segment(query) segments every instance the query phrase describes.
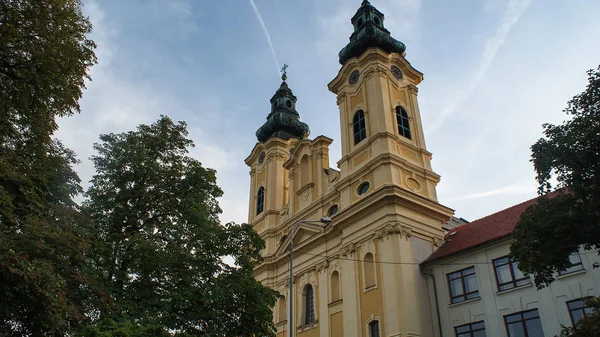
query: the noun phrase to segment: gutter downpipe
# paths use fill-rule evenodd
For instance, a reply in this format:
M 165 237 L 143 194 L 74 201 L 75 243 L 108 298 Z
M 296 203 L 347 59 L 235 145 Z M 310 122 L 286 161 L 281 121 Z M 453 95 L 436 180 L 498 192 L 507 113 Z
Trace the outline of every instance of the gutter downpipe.
M 443 334 L 441 322 L 440 312 L 438 300 L 438 296 L 436 282 L 435 275 L 432 273 L 428 273 L 423 270 L 423 268 L 421 268 L 421 273 L 424 275 L 431 276 L 433 283 L 434 292 L 436 308 L 437 315 L 438 327 L 440 335 L 440 337 L 443 337 Z

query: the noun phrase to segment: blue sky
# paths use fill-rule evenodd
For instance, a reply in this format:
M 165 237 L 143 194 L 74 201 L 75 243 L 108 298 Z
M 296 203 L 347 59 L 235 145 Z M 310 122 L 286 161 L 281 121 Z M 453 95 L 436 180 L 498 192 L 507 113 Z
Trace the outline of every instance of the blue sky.
M 91 72 L 93 80 L 82 98 L 82 114 L 62 120 L 57 137 L 76 152 L 82 161 L 77 170 L 86 186 L 94 171 L 89 158 L 99 134 L 131 130 L 141 123 L 153 123 L 161 113 L 188 123 L 190 134 L 196 145 L 191 154 L 205 165 L 218 170 L 218 182 L 225 192 L 221 202 L 223 221 L 246 222 L 248 209 L 249 170 L 243 161 L 256 143 L 255 132 L 269 114 L 269 100 L 280 84 L 278 66 L 288 63 L 288 83 L 298 98 L 297 108 L 303 121 L 309 124 L 312 138 L 322 134 L 333 138 L 330 163 L 334 168 L 340 156 L 340 128 L 336 97 L 326 89 L 340 68 L 336 54 L 346 45 L 352 30 L 350 19 L 362 0 L 253 0 L 270 37 L 271 47 L 251 0 L 104 0 L 100 1 L 84 0 L 84 10 L 94 25 L 93 39 L 97 42 L 99 63 Z M 395 38 L 407 44 L 407 59 L 426 77 L 419 87 L 419 101 L 428 149 L 433 153 L 433 169 L 443 177 L 437 189 L 440 202 L 456 210 L 456 215 L 472 221 L 536 195 L 536 186 L 529 148 L 541 135 L 543 122 L 559 123 L 567 117 L 562 111 L 571 97 L 583 90 L 587 82 L 585 71 L 600 64 L 600 23 L 600 2 L 581 0 L 471 0 L 449 1 L 401 0 L 371 0 L 372 4 L 385 14 L 385 25 Z

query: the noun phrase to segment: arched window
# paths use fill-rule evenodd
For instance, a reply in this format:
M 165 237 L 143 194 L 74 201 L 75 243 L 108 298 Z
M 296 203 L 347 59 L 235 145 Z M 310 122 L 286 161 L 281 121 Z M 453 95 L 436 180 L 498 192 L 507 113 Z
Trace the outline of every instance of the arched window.
M 334 302 L 339 300 L 340 298 L 340 292 L 339 273 L 335 270 L 331 275 L 331 301 Z
M 369 337 L 380 337 L 380 329 L 379 322 L 378 320 L 374 320 L 369 323 Z
M 358 110 L 360 111 L 357 111 L 353 118 L 353 128 L 355 145 L 357 144 L 366 138 L 366 123 L 365 119 L 364 112 L 363 110 Z
M 312 323 L 315 321 L 314 304 L 314 294 L 313 287 L 309 284 L 307 285 L 306 285 L 304 290 L 305 304 L 305 315 L 304 324 L 307 325 Z
M 278 316 L 279 314 L 278 320 L 279 322 L 288 320 L 287 319 L 286 312 L 286 302 L 285 297 L 282 296 L 279 300 L 278 303 Z
M 365 288 L 369 288 L 375 286 L 375 271 L 374 258 L 372 253 L 367 253 L 364 258 L 363 263 L 364 268 L 364 272 Z
M 257 196 L 256 209 L 256 213 L 257 215 L 263 212 L 264 208 L 264 187 L 261 186 L 258 191 Z
M 409 139 L 411 139 L 411 134 L 409 122 L 408 115 L 406 110 L 400 106 L 396 106 L 396 114 L 398 130 L 399 134 Z

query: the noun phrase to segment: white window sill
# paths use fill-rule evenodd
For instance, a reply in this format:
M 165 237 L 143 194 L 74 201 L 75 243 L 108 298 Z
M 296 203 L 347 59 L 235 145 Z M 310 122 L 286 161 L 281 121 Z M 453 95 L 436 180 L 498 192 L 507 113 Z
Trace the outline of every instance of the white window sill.
M 579 270 L 567 273 L 557 275 L 556 278 L 556 280 L 558 280 L 566 278 L 573 276 L 582 274 L 586 273 L 586 269 L 583 269 Z
M 529 283 L 529 284 L 524 285 L 508 289 L 496 292 L 497 295 L 500 295 L 508 293 L 519 290 L 528 288 L 533 287 L 533 283 Z
M 464 301 L 456 303 L 453 303 L 448 305 L 448 308 L 450 308 L 462 305 L 468 303 L 476 302 L 481 300 L 481 297 L 478 297 Z
M 297 327 L 297 331 L 300 332 L 302 332 L 313 329 L 318 327 L 318 320 L 316 320 L 311 323 L 305 325 L 299 326 Z

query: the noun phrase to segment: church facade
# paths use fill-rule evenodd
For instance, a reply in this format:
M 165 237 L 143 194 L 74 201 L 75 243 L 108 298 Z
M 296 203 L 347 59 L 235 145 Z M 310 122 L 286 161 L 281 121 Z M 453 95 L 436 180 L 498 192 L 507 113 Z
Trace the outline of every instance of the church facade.
M 424 277 L 420 272 L 418 262 L 423 261 L 443 242 L 442 224 L 450 218 L 454 211 L 437 202 L 436 185 L 441 178 L 431 168 L 431 154 L 426 148 L 418 102 L 418 86 L 424 76 L 405 59 L 405 45 L 391 37 L 384 25 L 384 15 L 366 0 L 351 20 L 354 29 L 349 43 L 340 53 L 341 70 L 328 86 L 337 97 L 340 118 L 342 158 L 337 164 L 338 170 L 330 167 L 328 153 L 332 139 L 325 136 L 308 139 L 308 126 L 301 122 L 296 107 L 296 99 L 283 76 L 283 82 L 271 100 L 271 111 L 266 122 L 257 132 L 258 142 L 247 159 L 251 177 L 249 221 L 265 241 L 264 263 L 255 270 L 256 279 L 284 295 L 275 306 L 274 317 L 279 336 L 288 335 L 289 297 L 293 297 L 294 336 L 368 336 L 375 332 L 383 336 L 431 336 L 433 320 Z M 334 220 L 324 228 L 301 223 L 290 238 L 289 234 L 292 224 L 305 219 L 318 220 L 329 216 Z M 291 239 L 294 245 L 293 273 L 294 293 L 289 293 L 289 248 Z M 381 264 L 376 261 L 398 262 L 394 264 Z
M 258 141 L 245 161 L 250 168 L 249 222 L 265 241 L 264 262 L 255 269 L 255 278 L 282 295 L 274 309 L 273 317 L 279 336 L 323 337 L 328 336 L 370 337 L 389 336 L 416 337 L 445 336 L 477 337 L 488 336 L 521 337 L 506 320 L 520 308 L 506 309 L 521 296 L 528 299 L 524 308 L 529 312 L 538 304 L 519 291 L 535 289 L 521 278 L 512 291 L 500 290 L 501 294 L 482 291 L 491 278 L 476 277 L 487 270 L 479 266 L 470 274 L 462 274 L 471 257 L 485 264 L 481 251 L 485 244 L 508 246 L 509 236 L 497 237 L 453 250 L 459 237 L 477 237 L 488 227 L 486 222 L 463 225 L 467 221 L 451 217 L 455 211 L 437 202 L 436 186 L 441 178 L 431 168 L 432 154 L 427 151 L 418 102 L 418 87 L 424 76 L 406 60 L 406 45 L 392 37 L 384 25 L 384 15 L 365 0 L 351 20 L 354 30 L 347 45 L 339 53 L 340 71 L 327 87 L 337 98 L 341 136 L 341 157 L 335 168 L 330 167 L 329 148 L 333 140 L 325 136 L 309 137 L 309 126 L 302 122 L 296 108 L 297 99 L 287 83 L 285 72 L 280 87 L 270 101 L 271 109 L 266 122 L 255 132 Z M 591 270 L 586 274 L 580 272 L 570 281 L 587 277 L 584 294 L 593 295 L 600 287 L 600 275 Z M 470 281 L 461 284 L 463 293 L 456 295 L 455 279 Z M 460 266 L 444 267 L 445 262 L 460 259 Z M 509 235 L 516 222 L 513 215 L 512 224 L 503 228 Z M 290 278 L 290 248 L 293 244 L 294 255 Z M 464 296 L 464 301 L 454 303 L 456 296 Z M 518 267 L 507 262 L 513 269 L 513 276 Z M 565 306 L 565 296 L 558 303 Z M 554 321 L 551 316 L 540 321 Z

